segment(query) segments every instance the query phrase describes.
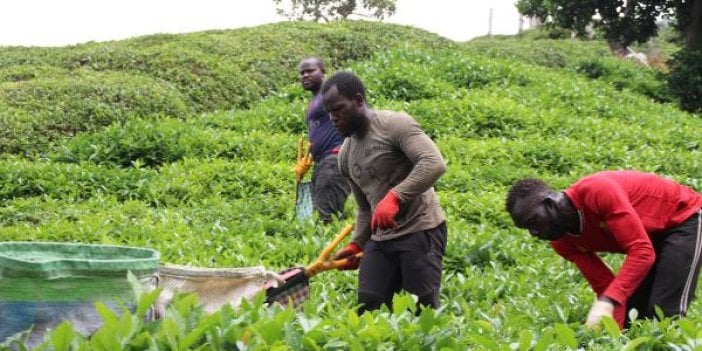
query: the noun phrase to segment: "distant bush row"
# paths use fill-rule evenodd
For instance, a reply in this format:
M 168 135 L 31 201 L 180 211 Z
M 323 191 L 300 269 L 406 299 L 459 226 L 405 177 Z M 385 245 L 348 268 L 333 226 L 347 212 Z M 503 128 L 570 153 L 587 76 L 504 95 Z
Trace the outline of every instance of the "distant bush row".
M 618 90 L 626 89 L 647 96 L 658 102 L 672 102 L 676 99 L 668 87 L 664 72 L 612 56 L 605 42 L 601 41 L 563 40 L 538 39 L 530 40 L 515 38 L 502 38 L 497 41 L 481 38 L 461 45 L 470 53 L 479 54 L 552 68 L 558 68 L 570 70 L 581 74 L 591 79 L 597 79 L 611 84 Z
M 635 167 L 673 174 L 696 174 L 702 170 L 694 158 L 701 150 L 697 135 L 702 122 L 670 106 L 651 103 L 648 99 L 632 92 L 619 92 L 617 88 L 605 82 L 591 81 L 574 72 L 553 70 L 503 59 L 461 55 L 452 50 L 418 49 L 397 49 L 349 66 L 363 78 L 367 86 L 369 100 L 374 107 L 404 110 L 416 118 L 428 134 L 439 141 L 460 139 L 503 140 L 498 143 L 504 151 L 488 155 L 492 157 L 504 156 L 500 162 L 528 165 L 557 174 L 595 170 L 601 167 Z M 116 123 L 101 131 L 81 134 L 66 143 L 51 158 L 63 162 L 90 162 L 107 166 L 129 167 L 136 162 L 143 166 L 157 167 L 187 158 L 265 159 L 274 162 L 284 162 L 294 157 L 294 136 L 304 134 L 304 125 L 301 121 L 305 106 L 301 90 L 296 84 L 291 84 L 279 93 L 248 109 L 206 115 L 198 119 L 184 122 L 176 119 L 140 120 Z M 466 150 L 454 163 L 472 158 L 476 150 Z M 662 158 L 679 158 L 676 162 L 661 162 Z

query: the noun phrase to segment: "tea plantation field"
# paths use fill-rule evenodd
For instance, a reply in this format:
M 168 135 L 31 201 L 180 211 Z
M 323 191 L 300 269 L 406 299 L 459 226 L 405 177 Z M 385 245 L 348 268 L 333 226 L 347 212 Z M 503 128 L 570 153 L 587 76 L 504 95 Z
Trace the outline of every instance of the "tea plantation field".
M 352 69 L 365 81 L 373 108 L 403 110 L 414 116 L 438 145 L 449 167 L 435 187 L 447 217 L 449 236 L 441 294 L 442 308 L 415 316 L 412 296 L 398 294 L 393 308 L 356 316 L 356 272 L 326 272 L 311 279 L 311 298 L 298 310 L 264 306 L 261 297 L 235 310 L 227 308 L 209 316 L 197 308 L 194 296 L 182 296 L 165 319 L 147 324 L 130 312 L 108 323 L 90 339 L 81 338 L 67 323 L 46 338 L 45 350 L 578 350 L 702 350 L 702 303 L 696 301 L 684 320 L 639 321 L 623 333 L 611 324 L 600 330 L 586 330 L 582 325 L 594 296 L 576 268 L 556 255 L 548 245 L 513 227 L 504 207 L 505 191 L 514 180 L 539 176 L 561 189 L 585 174 L 608 169 L 635 169 L 659 173 L 702 191 L 702 117 L 680 111 L 665 90 L 660 72 L 608 57 L 605 44 L 523 39 L 495 40 L 456 43 L 410 27 L 368 22 L 341 22 L 329 24 L 285 23 L 235 30 L 141 37 L 123 41 L 85 44 L 62 48 L 0 48 L 0 241 L 64 241 L 149 247 L 160 251 L 163 262 L 209 267 L 242 267 L 262 265 L 273 271 L 310 262 L 351 217 L 325 228 L 313 222 L 299 223 L 294 215 L 295 186 L 293 172 L 298 137 L 306 135 L 303 116 L 309 97 L 297 83 L 297 64 L 302 55 L 321 55 L 331 70 Z M 616 269 L 621 257 L 604 257 Z M 346 205 L 351 214 L 355 209 L 352 199 Z

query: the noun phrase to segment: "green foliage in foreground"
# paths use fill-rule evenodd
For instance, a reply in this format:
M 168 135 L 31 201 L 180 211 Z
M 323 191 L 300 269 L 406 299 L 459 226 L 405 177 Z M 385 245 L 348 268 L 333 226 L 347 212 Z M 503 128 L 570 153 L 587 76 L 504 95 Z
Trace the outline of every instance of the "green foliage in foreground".
M 656 103 L 633 89 L 620 89 L 605 81 L 592 80 L 570 69 L 556 69 L 478 53 L 471 49 L 409 47 L 379 52 L 369 59 L 349 61 L 347 66 L 364 78 L 374 108 L 404 110 L 414 116 L 438 145 L 449 166 L 436 188 L 448 219 L 449 241 L 445 258 L 440 310 L 415 313 L 412 296 L 397 295 L 393 307 L 356 317 L 356 272 L 331 271 L 312 278 L 310 298 L 299 311 L 263 306 L 262 296 L 234 310 L 227 308 L 208 316 L 196 306 L 195 296 L 181 296 L 169 309 L 166 319 L 144 324 L 139 311 L 114 316 L 104 313 L 105 326 L 87 340 L 66 323 L 47 336 L 45 350 L 221 350 L 467 350 L 698 350 L 702 344 L 702 303 L 695 301 L 686 320 L 639 321 L 622 334 L 609 321 L 599 330 L 587 330 L 581 326 L 594 295 L 574 266 L 559 258 L 545 243 L 533 241 L 526 233 L 513 227 L 503 208 L 505 191 L 514 180 L 529 176 L 542 177 L 560 189 L 583 175 L 599 170 L 624 168 L 658 172 L 702 191 L 700 135 L 702 119 L 667 104 Z M 42 158 L 4 157 L 0 163 L 5 179 L 0 185 L 0 240 L 50 240 L 142 246 L 160 250 L 164 262 L 210 267 L 241 267 L 262 265 L 273 271 L 309 263 L 350 218 L 325 227 L 293 218 L 294 184 L 292 173 L 297 138 L 304 133 L 303 116 L 307 98 L 291 77 L 289 85 L 248 108 L 208 113 L 185 120 L 167 116 L 135 118 L 113 123 L 99 130 L 84 132 L 41 151 Z M 619 256 L 604 257 L 615 269 L 622 262 Z M 142 307 L 155 297 L 142 296 Z M 346 207 L 353 214 L 351 200 Z

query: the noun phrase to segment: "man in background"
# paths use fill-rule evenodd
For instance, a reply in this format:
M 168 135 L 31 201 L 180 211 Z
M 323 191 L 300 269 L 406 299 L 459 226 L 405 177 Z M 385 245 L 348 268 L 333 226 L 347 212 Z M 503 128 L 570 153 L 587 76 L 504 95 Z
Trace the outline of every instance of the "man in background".
M 323 61 L 317 57 L 306 57 L 299 63 L 299 71 L 302 88 L 312 93 L 312 98 L 307 109 L 306 118 L 310 141 L 309 154 L 299 158 L 294 170 L 297 181 L 300 182 L 314 161 L 314 168 L 312 178 L 312 193 L 313 205 L 321 221 L 326 224 L 332 221 L 333 217 L 342 217 L 345 203 L 350 191 L 349 186 L 344 178 L 340 174 L 338 166 L 338 155 L 343 139 L 332 125 L 329 115 L 322 107 L 320 89 L 324 81 L 325 69 Z

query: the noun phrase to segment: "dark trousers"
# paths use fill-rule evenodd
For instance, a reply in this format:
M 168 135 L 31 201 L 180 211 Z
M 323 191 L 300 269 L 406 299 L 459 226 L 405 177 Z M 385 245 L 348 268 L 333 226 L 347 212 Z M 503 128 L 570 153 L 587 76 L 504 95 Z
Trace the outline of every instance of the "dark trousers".
M 342 176 L 338 167 L 338 155 L 332 154 L 323 158 L 315 164 L 312 179 L 312 184 L 313 192 L 312 197 L 314 207 L 318 214 L 320 220 L 325 223 L 329 223 L 332 219 L 332 216 L 342 217 L 345 202 L 350 192 L 350 187 L 346 180 Z
M 384 241 L 369 240 L 364 247 L 364 255 L 360 265 L 358 300 L 361 306 L 358 312 L 360 314 L 367 310 L 378 309 L 383 303 L 391 307 L 393 295 L 402 289 L 417 296 L 419 305 L 435 308 L 439 307 L 439 294 L 442 270 L 442 261 L 447 241 L 447 230 L 446 223 L 444 222 L 435 228 L 406 235 L 395 239 Z
M 646 277 L 628 301 L 626 310 L 636 309 L 638 313 L 638 318 L 652 318 L 657 316 L 654 306 L 658 306 L 666 317 L 675 316 L 685 316 L 689 303 L 693 299 L 700 269 L 702 250 L 702 212 L 698 211 L 688 219 L 676 227 L 671 229 L 659 236 L 653 236 L 652 241 L 656 256 L 656 261 Z M 627 312 L 626 326 L 628 327 L 630 323 Z

